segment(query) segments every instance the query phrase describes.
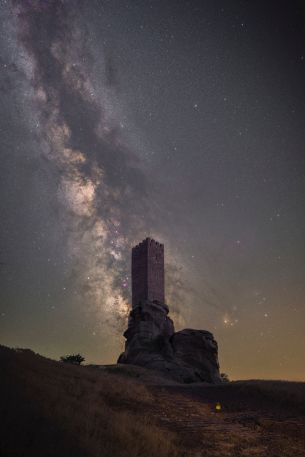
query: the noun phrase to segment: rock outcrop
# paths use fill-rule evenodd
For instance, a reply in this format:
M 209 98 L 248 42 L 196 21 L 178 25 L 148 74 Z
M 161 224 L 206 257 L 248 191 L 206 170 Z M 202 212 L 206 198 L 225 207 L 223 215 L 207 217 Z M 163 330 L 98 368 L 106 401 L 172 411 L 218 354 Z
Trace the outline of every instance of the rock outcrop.
M 168 317 L 169 307 L 155 300 L 142 302 L 131 310 L 128 323 L 128 328 L 124 334 L 126 339 L 125 352 L 120 355 L 117 363 L 131 364 L 158 370 L 172 379 L 182 383 L 203 382 L 216 383 L 221 382 L 218 360 L 218 350 L 217 343 L 210 332 L 201 330 L 186 329 L 175 333 L 173 321 Z

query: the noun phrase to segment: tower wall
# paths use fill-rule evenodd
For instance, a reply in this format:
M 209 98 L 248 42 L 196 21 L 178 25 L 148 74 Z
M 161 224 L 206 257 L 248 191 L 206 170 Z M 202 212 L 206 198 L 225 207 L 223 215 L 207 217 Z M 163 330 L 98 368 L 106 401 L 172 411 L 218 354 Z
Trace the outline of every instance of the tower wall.
M 164 283 L 164 245 L 149 238 L 147 238 L 132 249 L 132 305 L 135 306 L 142 300 L 157 300 L 163 303 L 165 302 Z

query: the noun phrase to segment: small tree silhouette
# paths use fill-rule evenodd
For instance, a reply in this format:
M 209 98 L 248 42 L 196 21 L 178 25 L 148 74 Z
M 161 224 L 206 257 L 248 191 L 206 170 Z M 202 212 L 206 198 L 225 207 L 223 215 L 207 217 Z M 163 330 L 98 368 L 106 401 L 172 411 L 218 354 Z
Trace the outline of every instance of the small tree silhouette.
M 223 382 L 230 382 L 229 377 L 226 373 L 221 373 L 221 376 L 220 374 L 222 381 Z
M 62 362 L 67 363 L 78 365 L 80 365 L 83 361 L 84 363 L 85 358 L 81 355 L 80 354 L 77 354 L 73 355 L 61 356 L 60 359 Z

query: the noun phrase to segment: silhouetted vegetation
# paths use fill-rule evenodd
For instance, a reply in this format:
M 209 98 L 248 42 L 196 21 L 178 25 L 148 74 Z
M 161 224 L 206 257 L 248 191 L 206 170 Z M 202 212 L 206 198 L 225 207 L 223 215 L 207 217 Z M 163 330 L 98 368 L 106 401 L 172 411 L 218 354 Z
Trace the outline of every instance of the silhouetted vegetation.
M 222 381 L 223 382 L 230 382 L 229 377 L 226 373 L 221 373 L 221 376 L 220 374 Z
M 68 355 L 60 357 L 60 360 L 65 363 L 68 363 L 76 365 L 80 365 L 81 363 L 85 361 L 85 359 L 82 355 L 78 354 L 74 354 L 76 355 Z

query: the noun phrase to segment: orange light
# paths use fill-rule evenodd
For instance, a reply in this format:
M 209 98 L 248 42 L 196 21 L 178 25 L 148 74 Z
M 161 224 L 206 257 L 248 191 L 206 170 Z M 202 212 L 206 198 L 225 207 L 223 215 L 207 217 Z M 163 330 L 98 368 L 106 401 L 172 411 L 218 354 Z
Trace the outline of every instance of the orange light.
M 215 408 L 216 411 L 221 411 L 221 405 L 218 401 L 218 403 L 216 403 Z

